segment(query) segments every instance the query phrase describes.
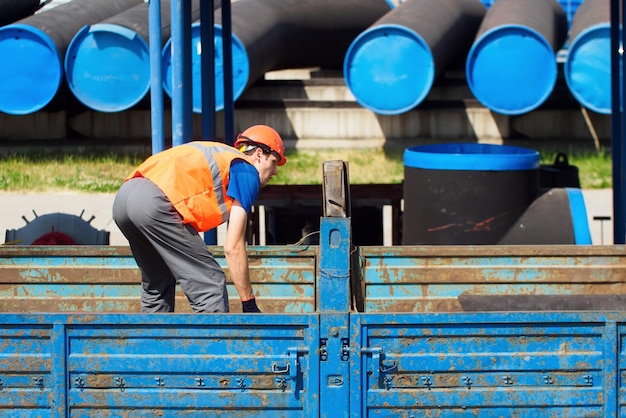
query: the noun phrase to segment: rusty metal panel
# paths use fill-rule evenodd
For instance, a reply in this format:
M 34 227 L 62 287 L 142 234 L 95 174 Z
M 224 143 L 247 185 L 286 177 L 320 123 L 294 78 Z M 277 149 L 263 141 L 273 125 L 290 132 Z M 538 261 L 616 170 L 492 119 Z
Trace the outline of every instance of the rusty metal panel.
M 356 418 L 365 416 L 496 417 L 618 417 L 618 359 L 623 362 L 622 334 L 626 313 L 613 313 L 533 312 L 529 313 L 451 313 L 429 314 L 351 314 L 351 347 L 353 354 L 351 361 L 351 416 Z M 624 394 L 620 389 L 619 397 L 623 404 Z
M 65 375 L 63 370 L 65 347 L 63 328 L 50 322 L 38 321 L 23 323 L 11 315 L 0 315 L 0 416 L 44 416 L 61 417 L 65 416 Z
M 0 374 L 3 384 L 0 394 L 0 414 L 10 411 L 17 416 L 45 415 L 50 416 L 181 416 L 302 417 L 319 416 L 319 319 L 317 315 L 256 315 L 138 314 L 0 314 L 2 354 Z M 62 347 L 54 344 L 54 340 L 67 342 Z
M 0 312 L 140 312 L 140 273 L 128 247 L 96 246 L 66 246 L 50 247 L 28 246 L 1 246 L 0 251 Z M 248 248 L 251 278 L 260 308 L 267 313 L 299 313 L 314 312 L 316 308 L 315 293 L 318 248 L 314 246 L 265 246 Z M 176 302 L 177 312 L 192 312 L 183 292 L 178 289 Z M 228 290 L 231 302 L 231 312 L 241 312 L 235 287 L 229 282 Z M 222 247 L 209 247 L 222 267 L 228 273 Z
M 624 302 L 626 293 L 626 247 L 622 246 L 421 246 L 379 247 L 363 247 L 359 249 L 360 277 L 353 277 L 354 294 L 363 298 L 364 312 L 433 312 L 517 310 L 626 310 Z

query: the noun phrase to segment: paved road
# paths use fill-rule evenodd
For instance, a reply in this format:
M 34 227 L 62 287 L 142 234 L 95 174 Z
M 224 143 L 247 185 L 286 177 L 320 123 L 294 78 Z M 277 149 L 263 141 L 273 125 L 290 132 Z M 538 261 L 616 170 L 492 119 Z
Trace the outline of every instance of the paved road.
M 35 213 L 40 216 L 51 213 L 64 213 L 79 216 L 86 220 L 94 217 L 90 224 L 96 229 L 110 231 L 110 245 L 127 245 L 127 242 L 111 218 L 111 210 L 114 194 L 90 194 L 68 193 L 44 194 L 22 194 L 0 193 L 0 224 L 1 242 L 5 242 L 4 234 L 7 229 L 19 229 L 27 224 L 21 217 L 23 216 L 30 222 L 35 218 Z M 599 222 L 592 219 L 596 216 L 613 216 L 612 189 L 605 189 L 601 190 L 583 190 L 593 244 L 613 244 L 613 226 L 612 221 Z M 220 244 L 223 234 L 218 231 L 218 244 Z

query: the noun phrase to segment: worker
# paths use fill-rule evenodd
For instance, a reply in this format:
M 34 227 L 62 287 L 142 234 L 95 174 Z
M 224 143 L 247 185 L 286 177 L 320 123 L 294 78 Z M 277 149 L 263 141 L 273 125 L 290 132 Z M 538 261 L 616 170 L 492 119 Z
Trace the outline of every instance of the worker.
M 240 298 L 243 312 L 259 312 L 250 280 L 245 238 L 248 214 L 259 192 L 277 173 L 277 167 L 286 164 L 283 141 L 277 131 L 267 125 L 254 125 L 238 134 L 234 147 L 218 142 L 196 141 L 176 146 L 151 156 L 128 175 L 115 197 L 113 205 L 113 219 L 127 239 L 141 273 L 141 312 L 173 312 L 175 308 L 175 288 L 178 283 L 195 312 L 229 312 L 229 307 L 225 274 L 199 234 L 227 222 L 224 252 L 230 275 Z

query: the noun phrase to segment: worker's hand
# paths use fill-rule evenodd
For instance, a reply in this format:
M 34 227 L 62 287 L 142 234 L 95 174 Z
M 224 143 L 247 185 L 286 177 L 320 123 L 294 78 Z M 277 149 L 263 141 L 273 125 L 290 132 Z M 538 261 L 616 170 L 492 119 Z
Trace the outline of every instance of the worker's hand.
M 257 307 L 256 302 L 254 296 L 253 298 L 246 301 L 242 301 L 242 309 L 244 313 L 261 313 L 260 309 Z

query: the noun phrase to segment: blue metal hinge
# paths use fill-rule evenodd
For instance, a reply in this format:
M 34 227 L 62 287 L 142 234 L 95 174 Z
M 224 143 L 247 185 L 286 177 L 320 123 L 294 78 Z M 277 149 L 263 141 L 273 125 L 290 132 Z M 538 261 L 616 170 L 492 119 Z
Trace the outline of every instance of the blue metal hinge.
M 347 338 L 341 338 L 341 352 L 340 357 L 341 361 L 349 361 L 350 356 L 350 352 L 349 339 Z M 320 338 L 320 346 L 319 351 L 320 357 L 320 361 L 328 361 L 328 338 Z

